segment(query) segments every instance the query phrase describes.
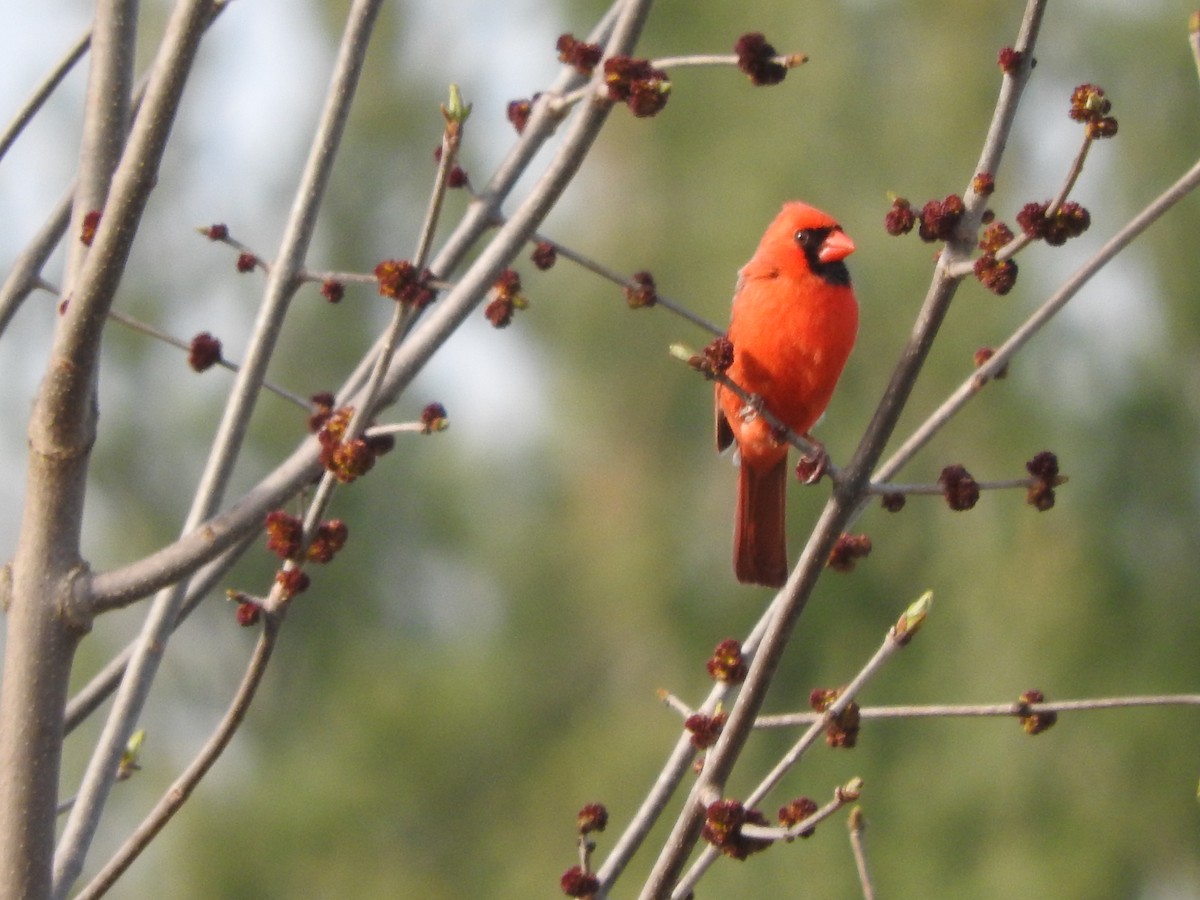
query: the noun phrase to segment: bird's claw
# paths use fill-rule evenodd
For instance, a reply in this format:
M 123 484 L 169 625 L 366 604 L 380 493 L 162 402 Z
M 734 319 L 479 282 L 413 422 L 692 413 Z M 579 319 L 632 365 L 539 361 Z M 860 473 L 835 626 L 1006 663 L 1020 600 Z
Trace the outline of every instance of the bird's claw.
M 829 465 L 829 457 L 824 445 L 806 436 L 813 447 L 813 453 L 802 455 L 797 463 L 796 472 L 798 478 L 804 485 L 811 485 L 817 483 L 827 472 Z
M 738 416 L 745 422 L 749 422 L 760 415 L 764 407 L 764 402 L 762 396 L 755 394 L 751 394 L 738 412 Z

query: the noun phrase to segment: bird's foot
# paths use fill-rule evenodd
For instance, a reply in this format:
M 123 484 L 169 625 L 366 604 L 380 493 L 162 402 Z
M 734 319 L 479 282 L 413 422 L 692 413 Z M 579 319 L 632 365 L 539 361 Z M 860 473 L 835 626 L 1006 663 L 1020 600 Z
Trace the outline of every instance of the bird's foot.
M 796 467 L 796 473 L 799 480 L 806 485 L 816 484 L 826 473 L 829 465 L 829 456 L 823 444 L 806 434 L 805 439 L 812 444 L 813 452 L 801 456 Z
M 760 416 L 765 405 L 762 396 L 755 394 L 750 394 L 744 404 L 738 411 L 739 418 L 744 422 L 748 422 Z

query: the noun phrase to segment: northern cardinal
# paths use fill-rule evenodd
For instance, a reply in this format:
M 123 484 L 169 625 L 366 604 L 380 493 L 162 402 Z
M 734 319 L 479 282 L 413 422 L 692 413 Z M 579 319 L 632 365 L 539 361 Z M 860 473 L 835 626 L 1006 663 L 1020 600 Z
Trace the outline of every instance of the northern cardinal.
M 856 247 L 832 217 L 801 202 L 788 202 L 767 229 L 753 257 L 739 272 L 727 337 L 733 345 L 733 361 L 725 375 L 761 402 L 761 407 L 746 402 L 722 384 L 716 387 L 716 437 L 719 450 L 736 441 L 740 456 L 733 564 L 738 581 L 776 587 L 785 583 L 788 573 L 785 524 L 788 443 L 781 441 L 758 410 L 763 407 L 797 433 L 805 436 L 826 408 L 855 341 L 858 323 L 858 308 L 844 260 Z

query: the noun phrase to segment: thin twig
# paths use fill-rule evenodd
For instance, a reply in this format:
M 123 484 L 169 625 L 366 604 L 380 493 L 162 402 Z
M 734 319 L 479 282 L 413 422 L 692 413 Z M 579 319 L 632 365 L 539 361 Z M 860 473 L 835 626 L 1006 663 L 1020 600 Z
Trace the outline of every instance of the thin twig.
M 863 837 L 867 826 L 864 816 L 860 807 L 855 807 L 851 812 L 848 818 L 848 834 L 859 880 L 864 900 L 874 900 L 875 894 L 868 867 Z
M 994 704 L 972 704 L 900 705 L 860 708 L 860 718 L 864 720 L 973 717 L 1019 717 L 1037 713 L 1084 712 L 1118 709 L 1169 706 L 1200 706 L 1200 694 L 1175 694 L 1171 695 L 1141 695 L 1032 703 L 1013 702 Z M 761 716 L 754 725 L 761 729 L 788 728 L 810 725 L 819 720 L 821 714 L 812 712 Z
M 46 77 L 41 84 L 36 87 L 26 102 L 18 111 L 8 126 L 0 136 L 0 161 L 61 82 L 89 49 L 92 32 L 90 27 L 75 43 Z
M 164 343 L 187 352 L 191 349 L 191 344 L 152 326 L 114 309 L 109 311 L 109 317 L 129 330 L 152 337 Z M 308 399 L 268 381 L 263 381 L 262 388 L 306 411 L 311 411 L 312 405 Z M 226 359 L 222 356 L 216 360 L 215 365 L 235 373 L 240 371 L 239 365 Z
M 264 676 L 278 637 L 282 622 L 278 616 L 266 615 L 263 620 L 263 627 L 246 671 L 225 715 L 195 759 L 165 793 L 156 806 L 94 878 L 76 896 L 76 900 L 92 900 L 106 893 L 188 799 L 195 788 L 224 751 L 242 723 Z
M 534 233 L 532 240 L 545 242 L 551 244 L 559 255 L 589 271 L 623 288 L 636 288 L 637 284 L 633 280 L 598 262 L 546 236 Z M 703 317 L 695 313 L 688 307 L 661 294 L 656 291 L 655 305 L 666 309 L 718 337 L 724 335 L 726 331 Z
M 739 59 L 736 55 L 728 54 L 695 54 L 670 57 L 664 57 L 651 60 L 650 64 L 656 68 L 663 69 L 694 67 L 738 67 Z M 794 68 L 809 62 L 809 57 L 805 54 L 799 54 L 778 55 L 772 58 L 771 62 L 789 68 Z
M 867 493 L 875 495 L 884 495 L 899 494 L 908 496 L 915 495 L 941 495 L 945 493 L 945 487 L 937 483 L 908 484 L 891 482 L 872 483 L 867 486 Z M 1043 480 L 1033 477 L 977 481 L 975 486 L 981 491 L 1004 490 L 1028 488 L 1040 485 Z M 1053 482 L 1054 487 L 1069 482 L 1068 476 L 1056 476 Z

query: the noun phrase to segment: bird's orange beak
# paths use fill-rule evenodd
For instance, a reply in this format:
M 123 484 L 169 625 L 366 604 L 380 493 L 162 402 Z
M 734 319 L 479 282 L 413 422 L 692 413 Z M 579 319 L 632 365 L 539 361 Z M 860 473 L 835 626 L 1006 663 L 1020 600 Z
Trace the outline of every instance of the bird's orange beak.
M 820 263 L 829 263 L 842 260 L 855 251 L 856 247 L 852 240 L 844 231 L 838 230 L 829 233 L 817 254 Z

